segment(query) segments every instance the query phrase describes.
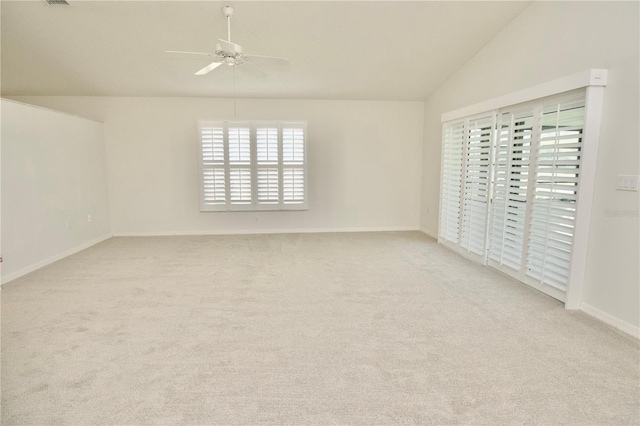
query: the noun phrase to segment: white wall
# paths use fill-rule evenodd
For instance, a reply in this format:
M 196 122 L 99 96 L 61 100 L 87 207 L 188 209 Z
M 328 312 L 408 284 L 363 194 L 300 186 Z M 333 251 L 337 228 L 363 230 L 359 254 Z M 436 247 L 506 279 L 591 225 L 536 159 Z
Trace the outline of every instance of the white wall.
M 434 93 L 425 103 L 425 118 L 421 228 L 433 235 L 437 235 L 440 168 L 441 114 L 459 108 L 591 68 L 609 68 L 609 82 L 605 94 L 588 252 L 588 264 L 582 301 L 594 309 L 590 311 L 637 328 L 640 324 L 639 226 L 638 217 L 610 217 L 605 214 L 606 210 L 637 210 L 639 206 L 639 193 L 615 191 L 617 174 L 639 174 L 640 137 L 639 122 L 639 2 L 534 2 L 515 19 L 471 60 Z
M 102 123 L 2 99 L 1 104 L 1 129 L 2 215 L 1 229 L 3 262 L 2 269 L 2 283 L 8 281 L 110 236 L 111 225 L 109 212 L 103 127 Z M 88 214 L 92 215 L 92 222 L 88 222 Z
M 288 100 L 238 100 L 237 111 L 239 119 L 269 119 L 308 120 L 309 210 L 301 212 L 199 212 L 196 119 L 229 119 L 233 117 L 233 102 L 228 99 L 193 98 L 19 97 L 20 100 L 98 119 L 104 121 L 113 231 L 115 235 L 301 231 L 418 229 L 419 223 L 423 119 L 423 102 L 407 102 Z

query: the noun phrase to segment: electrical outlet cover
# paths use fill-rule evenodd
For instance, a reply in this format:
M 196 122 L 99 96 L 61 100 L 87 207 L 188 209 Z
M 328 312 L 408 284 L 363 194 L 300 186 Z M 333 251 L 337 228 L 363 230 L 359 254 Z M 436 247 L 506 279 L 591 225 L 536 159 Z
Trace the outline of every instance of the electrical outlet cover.
M 639 191 L 639 175 L 618 175 L 616 185 L 616 190 L 629 191 Z

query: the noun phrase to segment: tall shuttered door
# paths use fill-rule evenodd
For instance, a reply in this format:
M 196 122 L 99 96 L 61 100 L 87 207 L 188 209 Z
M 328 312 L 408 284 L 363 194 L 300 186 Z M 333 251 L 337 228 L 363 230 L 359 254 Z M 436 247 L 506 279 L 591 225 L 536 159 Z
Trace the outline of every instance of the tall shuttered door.
M 439 236 L 440 240 L 473 257 L 479 256 L 484 263 L 486 255 L 487 214 L 489 208 L 491 176 L 491 158 L 494 129 L 494 114 L 487 114 L 479 117 L 445 123 L 443 129 L 442 179 Z
M 463 119 L 443 124 L 443 163 L 439 239 L 474 257 L 479 256 L 482 261 L 556 298 L 563 300 L 569 283 L 572 257 L 585 116 L 585 89 L 505 108 L 474 118 Z
M 503 265 L 519 272 L 522 266 L 527 210 L 527 193 L 530 175 L 531 148 L 534 123 L 533 110 L 531 106 L 519 112 L 501 112 L 498 116 L 494 166 L 493 198 L 492 200 L 489 239 L 489 260 L 491 264 Z
M 461 234 L 461 248 L 484 258 L 485 254 L 487 212 L 490 194 L 489 190 L 491 166 L 491 155 L 494 120 L 493 115 L 467 120 L 466 140 L 464 154 L 464 177 Z
M 541 113 L 539 128 L 540 136 L 535 151 L 535 168 L 527 258 L 527 276 L 562 291 L 566 291 L 570 272 L 578 191 L 585 111 L 585 96 L 582 92 L 577 95 L 543 103 Z
M 465 130 L 464 122 L 445 123 L 443 130 L 443 163 L 440 212 L 440 239 L 456 244 L 459 242 L 460 211 L 462 180 L 462 164 L 465 134 Z
M 525 104 L 512 108 L 504 108 L 498 112 L 495 148 L 493 191 L 490 218 L 489 247 L 488 264 L 554 297 L 564 301 L 571 266 L 585 110 L 585 91 L 577 91 L 572 93 Z

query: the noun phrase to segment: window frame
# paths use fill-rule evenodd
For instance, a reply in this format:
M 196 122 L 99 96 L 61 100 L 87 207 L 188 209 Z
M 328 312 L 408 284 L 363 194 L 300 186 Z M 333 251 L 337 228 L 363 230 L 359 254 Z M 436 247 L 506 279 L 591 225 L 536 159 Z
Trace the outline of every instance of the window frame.
M 197 121 L 197 141 L 200 211 L 205 212 L 303 211 L 308 210 L 308 172 L 307 149 L 307 122 L 298 120 L 216 120 L 202 119 Z M 235 126 L 249 129 L 249 147 L 250 157 L 249 164 L 232 164 L 229 155 L 229 129 Z M 251 195 L 250 202 L 245 204 L 232 202 L 230 195 L 230 172 L 232 168 L 250 169 Z M 223 159 L 221 163 L 212 165 L 205 164 L 203 150 L 203 130 L 209 128 L 222 128 L 223 140 Z M 258 129 L 277 128 L 277 148 L 278 156 L 277 161 L 269 164 L 259 164 L 257 148 L 258 142 Z M 278 202 L 261 202 L 258 198 L 258 169 L 278 169 Z M 205 191 L 205 169 L 224 169 L 225 201 L 218 204 L 207 202 Z M 285 129 L 295 129 L 302 130 L 302 160 L 292 164 L 285 164 L 283 152 L 284 144 L 283 134 Z M 303 199 L 298 202 L 285 201 L 284 192 L 283 169 L 298 169 L 302 169 L 302 187 Z

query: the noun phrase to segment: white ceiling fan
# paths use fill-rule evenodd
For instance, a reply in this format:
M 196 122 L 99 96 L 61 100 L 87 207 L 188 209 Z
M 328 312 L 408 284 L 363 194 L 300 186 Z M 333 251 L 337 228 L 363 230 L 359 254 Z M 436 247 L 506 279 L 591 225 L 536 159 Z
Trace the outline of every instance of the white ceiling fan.
M 224 6 L 222 11 L 227 21 L 227 40 L 222 39 L 218 39 L 215 52 L 213 53 L 182 51 L 166 51 L 164 53 L 207 56 L 215 57 L 215 60 L 208 65 L 196 72 L 195 75 L 206 75 L 220 66 L 224 64 L 235 67 L 236 66 L 250 74 L 256 76 L 263 76 L 267 75 L 256 66 L 258 62 L 265 65 L 288 66 L 288 60 L 283 58 L 255 55 L 250 55 L 244 54 L 241 46 L 235 43 L 231 42 L 231 19 L 234 13 L 234 9 L 229 6 Z

